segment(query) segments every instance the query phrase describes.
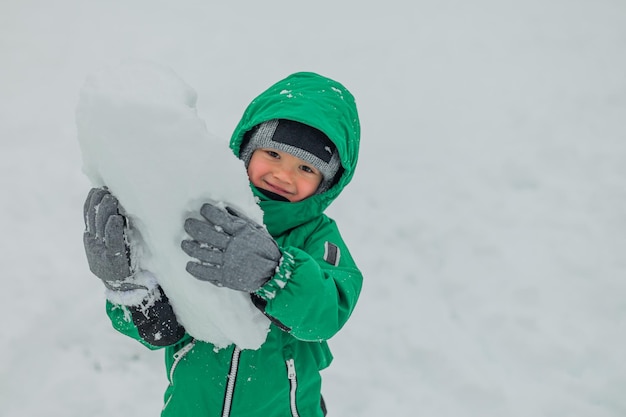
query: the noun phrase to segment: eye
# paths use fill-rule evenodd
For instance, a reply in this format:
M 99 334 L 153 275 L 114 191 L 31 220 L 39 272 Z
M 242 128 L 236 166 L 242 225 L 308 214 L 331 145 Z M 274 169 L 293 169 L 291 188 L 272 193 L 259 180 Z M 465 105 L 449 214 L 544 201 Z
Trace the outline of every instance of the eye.
M 272 158 L 276 158 L 276 159 L 280 158 L 280 156 L 277 152 L 270 150 L 265 150 L 266 154 Z
M 303 171 L 307 173 L 314 174 L 316 174 L 316 170 L 313 168 L 309 166 L 305 165 L 301 165 L 300 168 Z

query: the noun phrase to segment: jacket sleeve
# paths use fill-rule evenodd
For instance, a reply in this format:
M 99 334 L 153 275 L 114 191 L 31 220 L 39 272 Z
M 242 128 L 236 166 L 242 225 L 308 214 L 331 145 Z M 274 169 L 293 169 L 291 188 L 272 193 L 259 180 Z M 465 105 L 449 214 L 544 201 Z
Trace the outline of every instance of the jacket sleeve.
M 339 331 L 347 321 L 355 306 L 362 287 L 362 276 L 350 254 L 334 222 L 329 219 L 309 237 L 302 248 L 290 246 L 282 248 L 283 257 L 274 277 L 252 296 L 254 304 L 264 312 L 274 323 L 300 340 L 311 341 L 327 340 Z
M 145 298 L 140 304 L 131 306 L 115 304 L 107 299 L 107 313 L 115 329 L 124 334 L 140 342 L 152 350 L 167 346 L 174 345 L 184 337 L 186 331 L 178 322 L 171 306 L 166 296 L 159 286 L 155 295 Z

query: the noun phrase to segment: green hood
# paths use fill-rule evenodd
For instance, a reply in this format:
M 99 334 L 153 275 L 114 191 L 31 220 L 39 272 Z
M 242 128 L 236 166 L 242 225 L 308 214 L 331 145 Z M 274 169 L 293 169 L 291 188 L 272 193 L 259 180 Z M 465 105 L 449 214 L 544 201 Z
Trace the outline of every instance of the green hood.
M 353 96 L 342 84 L 317 74 L 308 72 L 299 72 L 291 75 L 273 85 L 254 99 L 246 109 L 231 138 L 230 145 L 235 155 L 239 156 L 240 147 L 245 133 L 258 124 L 273 119 L 288 119 L 312 126 L 324 132 L 336 146 L 340 154 L 343 173 L 338 182 L 326 192 L 314 195 L 300 202 L 291 203 L 269 200 L 253 188 L 265 213 L 265 222 L 270 232 L 276 235 L 320 215 L 334 200 L 353 177 L 358 158 L 360 135 L 360 125 L 355 101 Z

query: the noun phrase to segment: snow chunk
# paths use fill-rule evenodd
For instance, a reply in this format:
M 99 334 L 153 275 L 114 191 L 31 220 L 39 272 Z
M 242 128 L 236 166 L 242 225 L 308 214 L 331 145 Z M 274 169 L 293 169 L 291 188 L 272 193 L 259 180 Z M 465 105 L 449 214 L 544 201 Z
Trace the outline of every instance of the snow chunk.
M 264 342 L 270 323 L 252 304 L 247 294 L 217 287 L 198 280 L 186 272 L 185 267 L 190 258 L 181 250 L 180 243 L 186 236 L 182 225 L 187 217 L 200 218 L 199 210 L 204 201 L 232 206 L 258 222 L 262 223 L 262 214 L 251 193 L 243 164 L 232 153 L 225 142 L 210 135 L 196 111 L 196 93 L 170 70 L 148 63 L 126 63 L 114 68 L 107 68 L 88 77 L 81 91 L 76 115 L 78 138 L 83 156 L 83 170 L 94 187 L 107 186 L 119 200 L 131 225 L 129 235 L 134 268 L 152 272 L 167 295 L 181 324 L 196 338 L 223 347 L 233 343 L 243 348 L 256 349 Z

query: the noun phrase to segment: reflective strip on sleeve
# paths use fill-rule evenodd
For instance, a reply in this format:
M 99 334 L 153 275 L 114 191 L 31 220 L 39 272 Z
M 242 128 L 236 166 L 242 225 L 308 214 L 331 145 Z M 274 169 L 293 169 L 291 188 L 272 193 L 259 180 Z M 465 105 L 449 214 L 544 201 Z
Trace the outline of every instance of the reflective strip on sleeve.
M 340 258 L 340 251 L 338 247 L 329 241 L 325 242 L 325 247 L 324 260 L 330 264 L 336 266 L 338 266 Z

